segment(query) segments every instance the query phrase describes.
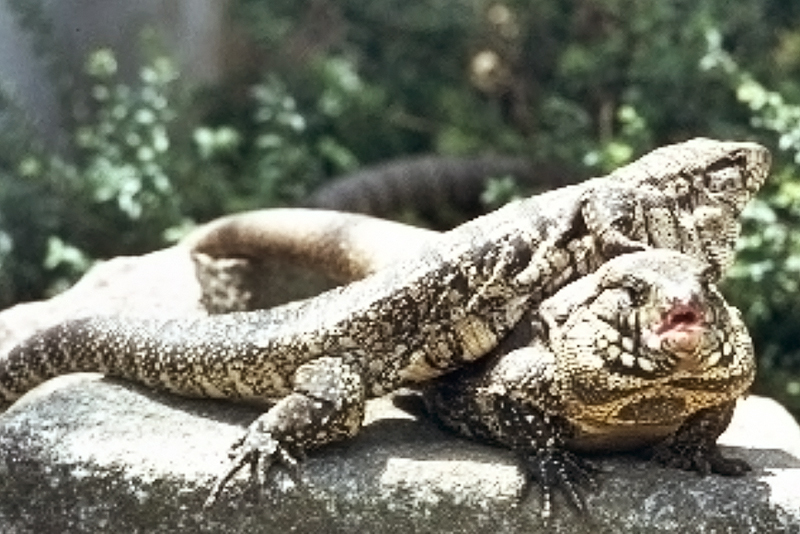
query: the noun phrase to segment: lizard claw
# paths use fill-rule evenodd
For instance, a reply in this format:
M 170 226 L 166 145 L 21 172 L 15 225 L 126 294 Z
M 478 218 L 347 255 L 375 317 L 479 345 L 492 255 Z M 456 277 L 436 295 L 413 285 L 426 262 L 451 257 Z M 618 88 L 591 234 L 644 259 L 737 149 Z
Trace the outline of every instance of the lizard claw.
M 738 459 L 724 457 L 716 445 L 709 447 L 695 446 L 671 440 L 666 440 L 652 449 L 652 459 L 664 466 L 691 471 L 696 471 L 703 476 L 714 473 L 726 476 L 740 476 L 752 469 L 746 461 Z
M 292 479 L 296 484 L 300 484 L 299 462 L 270 434 L 265 432 L 249 432 L 234 443 L 229 453 L 230 465 L 225 473 L 218 478 L 203 506 L 204 509 L 208 509 L 214 505 L 228 483 L 240 470 L 249 465 L 251 481 L 256 480 L 260 489 L 267 484 L 266 476 L 271 466 L 276 462 L 286 467 Z
M 734 403 L 724 405 L 699 411 L 686 421 L 677 432 L 651 448 L 651 459 L 665 466 L 697 472 L 704 476 L 711 473 L 727 476 L 741 476 L 752 469 L 748 463 L 739 459 L 724 457 L 716 442 L 717 438 L 727 427 L 732 416 Z
M 542 504 L 541 515 L 543 519 L 548 520 L 552 513 L 552 504 L 554 492 L 558 489 L 564 494 L 571 506 L 584 516 L 588 511 L 581 487 L 588 486 L 591 491 L 597 491 L 598 485 L 594 476 L 602 470 L 595 464 L 568 451 L 562 450 L 546 450 L 527 455 L 523 460 L 529 474 L 538 481 L 542 489 Z

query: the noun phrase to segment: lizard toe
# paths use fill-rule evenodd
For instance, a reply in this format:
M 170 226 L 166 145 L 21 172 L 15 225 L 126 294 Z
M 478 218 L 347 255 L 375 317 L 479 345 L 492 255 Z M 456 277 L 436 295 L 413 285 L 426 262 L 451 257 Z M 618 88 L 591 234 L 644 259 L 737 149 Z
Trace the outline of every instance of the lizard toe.
M 702 477 L 713 473 L 725 476 L 741 476 L 752 469 L 745 460 L 724 457 L 716 445 L 709 447 L 691 447 L 686 444 L 680 444 L 667 441 L 653 448 L 651 459 L 666 467 L 698 472 Z
M 526 456 L 523 460 L 529 475 L 536 479 L 542 491 L 542 501 L 541 516 L 546 519 L 551 515 L 553 496 L 558 490 L 564 495 L 570 506 L 583 516 L 587 514 L 587 508 L 584 494 L 587 488 L 591 491 L 596 491 L 599 487 L 595 476 L 602 470 L 592 462 L 588 461 L 573 453 L 563 450 L 540 451 L 535 454 Z
M 256 483 L 258 488 L 265 488 L 268 484 L 267 476 L 272 466 L 277 463 L 285 467 L 293 481 L 297 484 L 301 484 L 299 462 L 280 442 L 267 432 L 260 432 L 248 431 L 245 435 L 234 443 L 229 453 L 230 463 L 224 474 L 217 480 L 204 504 L 204 508 L 210 508 L 218 499 L 224 489 L 235 475 L 245 467 L 249 466 L 251 483 Z
M 741 476 L 752 470 L 750 464 L 743 460 L 735 458 L 725 458 L 718 450 L 716 455 L 709 459 L 712 472 L 725 476 Z

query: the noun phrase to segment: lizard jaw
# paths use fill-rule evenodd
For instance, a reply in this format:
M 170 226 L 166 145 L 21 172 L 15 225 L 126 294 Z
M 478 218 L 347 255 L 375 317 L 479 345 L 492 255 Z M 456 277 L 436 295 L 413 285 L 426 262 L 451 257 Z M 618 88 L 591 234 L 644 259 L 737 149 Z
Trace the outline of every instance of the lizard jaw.
M 645 345 L 653 350 L 665 351 L 675 356 L 674 367 L 675 371 L 695 371 L 700 369 L 703 363 L 700 351 L 706 329 L 704 315 L 697 305 L 690 303 L 675 303 L 661 318 L 645 336 Z

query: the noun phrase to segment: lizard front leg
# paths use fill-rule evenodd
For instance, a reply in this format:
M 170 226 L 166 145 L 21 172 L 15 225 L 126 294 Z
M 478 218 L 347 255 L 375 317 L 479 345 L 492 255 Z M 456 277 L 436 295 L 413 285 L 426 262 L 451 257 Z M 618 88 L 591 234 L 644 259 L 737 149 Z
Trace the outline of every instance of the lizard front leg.
M 673 434 L 652 449 L 652 459 L 666 466 L 686 470 L 694 470 L 703 475 L 714 473 L 729 476 L 740 476 L 752 469 L 744 460 L 723 457 L 717 442 L 718 437 L 724 432 L 731 420 L 736 402 L 732 402 L 699 411 L 693 415 Z
M 250 425 L 244 436 L 233 445 L 230 455 L 231 463 L 225 474 L 218 479 L 205 503 L 206 508 L 214 504 L 224 488 L 236 473 L 246 466 L 250 467 L 251 477 L 258 480 L 259 486 L 263 487 L 268 470 L 276 462 L 283 465 L 296 475 L 299 457 L 303 456 L 306 450 L 330 442 L 353 436 L 360 428 L 364 414 L 365 392 L 360 374 L 340 358 L 323 357 L 298 367 L 295 373 L 293 392 L 279 401 Z
M 501 350 L 502 357 L 491 357 L 491 361 L 437 380 L 423 392 L 428 412 L 445 426 L 463 435 L 507 447 L 515 452 L 523 468 L 526 483 L 523 493 L 527 494 L 531 487 L 530 481 L 536 481 L 541 490 L 542 499 L 541 514 L 544 519 L 552 514 L 554 494 L 560 491 L 574 508 L 582 513 L 587 511 L 582 489 L 587 486 L 591 489 L 596 488 L 595 475 L 598 470 L 593 464 L 565 448 L 565 440 L 570 434 L 570 425 L 566 420 L 540 407 L 546 405 L 555 410 L 559 402 L 550 393 L 555 370 L 554 354 L 542 343 L 535 342 L 528 346 L 507 352 Z
M 552 416 L 522 400 L 509 396 L 498 396 L 494 401 L 496 413 L 503 419 L 503 434 L 496 437 L 496 441 L 511 448 L 516 453 L 526 472 L 540 487 L 542 500 L 541 513 L 542 518 L 549 518 L 552 514 L 554 494 L 559 490 L 580 514 L 585 514 L 587 510 L 584 494 L 584 487 L 593 491 L 597 489 L 595 476 L 600 470 L 595 464 L 572 452 L 566 448 L 565 439 L 569 434 L 569 423 L 559 416 Z M 527 483 L 525 489 L 525 494 L 530 490 L 531 484 Z

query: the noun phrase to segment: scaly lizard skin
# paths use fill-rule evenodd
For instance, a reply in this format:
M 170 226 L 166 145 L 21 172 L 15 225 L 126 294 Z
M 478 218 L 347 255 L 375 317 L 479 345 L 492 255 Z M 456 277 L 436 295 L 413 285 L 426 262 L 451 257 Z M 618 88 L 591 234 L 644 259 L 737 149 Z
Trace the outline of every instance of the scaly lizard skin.
M 438 232 L 365 215 L 317 209 L 297 208 L 273 208 L 226 216 L 205 224 L 185 237 L 181 242 L 196 254 L 203 254 L 212 257 L 236 257 L 257 260 L 265 258 L 279 258 L 300 268 L 320 270 L 335 282 L 346 283 L 361 279 L 421 253 L 427 242 L 436 238 Z
M 628 254 L 609 261 L 594 273 L 573 282 L 548 299 L 487 357 L 478 363 L 423 386 L 428 411 L 450 428 L 464 435 L 504 445 L 517 452 L 527 474 L 538 480 L 543 490 L 543 516 L 550 516 L 553 490 L 560 488 L 575 507 L 585 510 L 580 484 L 594 485 L 595 468 L 574 452 L 595 451 L 608 452 L 653 447 L 654 459 L 666 465 L 707 474 L 740 475 L 750 469 L 743 460 L 724 458 L 715 443 L 730 421 L 736 399 L 746 391 L 753 379 L 755 370 L 752 343 L 737 309 L 727 305 L 713 283 L 715 273 L 704 263 L 667 249 Z
M 411 211 L 434 223 L 443 223 L 442 206 L 447 206 L 459 213 L 471 214 L 470 218 L 480 214 L 480 196 L 490 178 L 512 176 L 518 183 L 536 187 L 540 190 L 547 190 L 581 181 L 573 168 L 556 162 L 534 165 L 524 158 L 492 155 L 465 158 L 436 155 L 406 157 L 364 168 L 326 183 L 310 195 L 303 203 L 306 207 L 366 214 L 379 217 Z
M 311 299 L 273 309 L 188 320 L 153 321 L 100 317 L 67 322 L 41 332 L 15 348 L 0 365 L 0 396 L 7 404 L 49 377 L 75 371 L 99 371 L 184 395 L 254 401 L 279 400 L 252 424 L 234 449 L 231 467 L 220 479 L 208 499 L 213 502 L 229 479 L 246 464 L 260 474 L 274 462 L 295 466 L 295 457 L 312 447 L 355 434 L 361 425 L 365 397 L 380 395 L 404 385 L 424 382 L 478 359 L 493 349 L 528 309 L 534 309 L 563 285 L 594 270 L 612 256 L 653 246 L 667 246 L 709 259 L 719 272 L 729 257 L 712 231 L 724 230 L 728 240 L 736 231 L 735 215 L 767 176 L 768 153 L 759 145 L 696 140 L 658 150 L 611 175 L 514 203 L 435 238 L 421 254 L 354 283 Z

